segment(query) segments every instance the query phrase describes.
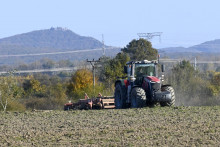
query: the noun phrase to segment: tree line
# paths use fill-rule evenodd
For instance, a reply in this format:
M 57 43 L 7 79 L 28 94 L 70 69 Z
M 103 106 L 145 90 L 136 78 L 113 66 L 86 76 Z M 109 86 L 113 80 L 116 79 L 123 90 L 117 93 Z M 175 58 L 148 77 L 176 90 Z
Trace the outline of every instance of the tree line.
M 119 53 L 113 58 L 102 56 L 99 65 L 96 65 L 96 75 L 95 80 L 96 84 L 93 88 L 93 75 L 91 70 L 84 68 L 80 69 L 75 72 L 70 74 L 70 78 L 63 78 L 62 76 L 56 75 L 38 74 L 22 76 L 14 76 L 13 72 L 8 75 L 0 77 L 0 101 L 1 105 L 0 110 L 4 111 L 9 110 L 15 111 L 16 110 L 46 109 L 62 109 L 64 104 L 70 100 L 73 101 L 77 101 L 84 98 L 85 93 L 87 93 L 89 97 L 95 97 L 98 93 L 102 93 L 104 95 L 114 95 L 114 83 L 117 78 L 126 77 L 123 71 L 123 68 L 126 63 L 131 60 L 153 60 L 157 59 L 158 51 L 152 47 L 150 42 L 143 39 L 139 39 L 137 40 L 132 40 L 126 47 L 122 48 L 120 53 Z M 220 96 L 220 72 L 214 71 L 209 71 L 203 72 L 194 69 L 190 62 L 185 60 L 173 66 L 166 76 L 165 82 L 172 85 L 174 87 L 177 99 L 177 105 L 213 105 L 220 104 L 219 98 Z

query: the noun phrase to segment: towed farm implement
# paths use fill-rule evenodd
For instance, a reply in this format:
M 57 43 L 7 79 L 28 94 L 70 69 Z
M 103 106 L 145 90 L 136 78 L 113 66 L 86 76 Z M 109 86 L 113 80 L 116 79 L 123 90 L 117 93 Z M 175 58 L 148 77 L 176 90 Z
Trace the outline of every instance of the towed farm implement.
M 92 98 L 90 99 L 85 97 L 85 99 L 81 99 L 77 102 L 76 103 L 72 103 L 70 102 L 65 104 L 64 107 L 65 112 L 66 110 L 77 109 L 81 110 L 83 109 L 87 110 L 92 109 L 111 109 L 115 108 L 114 97 L 106 96 L 99 96 L 101 97 Z

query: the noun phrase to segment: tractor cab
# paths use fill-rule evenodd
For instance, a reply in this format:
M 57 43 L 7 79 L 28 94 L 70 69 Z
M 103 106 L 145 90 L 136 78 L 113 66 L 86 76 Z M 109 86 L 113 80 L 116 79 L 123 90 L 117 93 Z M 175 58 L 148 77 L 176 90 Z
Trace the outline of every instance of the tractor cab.
M 124 68 L 124 72 L 127 73 L 128 80 L 132 83 L 133 81 L 133 85 L 140 85 L 142 83 L 143 77 L 151 76 L 152 77 L 156 77 L 158 76 L 157 69 L 157 63 L 159 63 L 155 60 L 151 61 L 145 60 L 141 61 L 134 61 L 136 62 L 132 61 L 128 62 Z

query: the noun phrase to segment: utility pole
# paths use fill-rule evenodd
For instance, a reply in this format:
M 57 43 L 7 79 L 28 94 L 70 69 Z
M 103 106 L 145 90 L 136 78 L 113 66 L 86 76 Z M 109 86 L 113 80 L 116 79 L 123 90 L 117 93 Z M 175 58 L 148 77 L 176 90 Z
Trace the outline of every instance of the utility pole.
M 96 63 L 100 62 L 100 58 L 99 60 L 93 60 L 95 59 L 91 60 L 88 60 L 87 58 L 87 62 L 88 62 L 92 65 L 93 75 L 93 87 L 95 90 L 95 67 Z
M 103 56 L 105 56 L 105 48 L 104 39 L 104 35 L 102 33 L 102 42 L 103 48 L 102 46 L 103 52 Z
M 194 69 L 197 70 L 197 60 L 195 56 L 194 65 Z

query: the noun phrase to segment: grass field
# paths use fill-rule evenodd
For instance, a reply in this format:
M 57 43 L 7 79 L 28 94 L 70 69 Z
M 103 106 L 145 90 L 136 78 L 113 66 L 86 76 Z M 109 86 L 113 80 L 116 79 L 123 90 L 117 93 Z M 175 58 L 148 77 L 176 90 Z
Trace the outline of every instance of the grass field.
M 220 106 L 216 106 L 214 107 L 161 107 L 137 109 L 107 110 L 91 110 L 87 111 L 83 110 L 70 111 L 66 112 L 62 111 L 12 112 L 0 113 L 0 146 L 220 146 Z

